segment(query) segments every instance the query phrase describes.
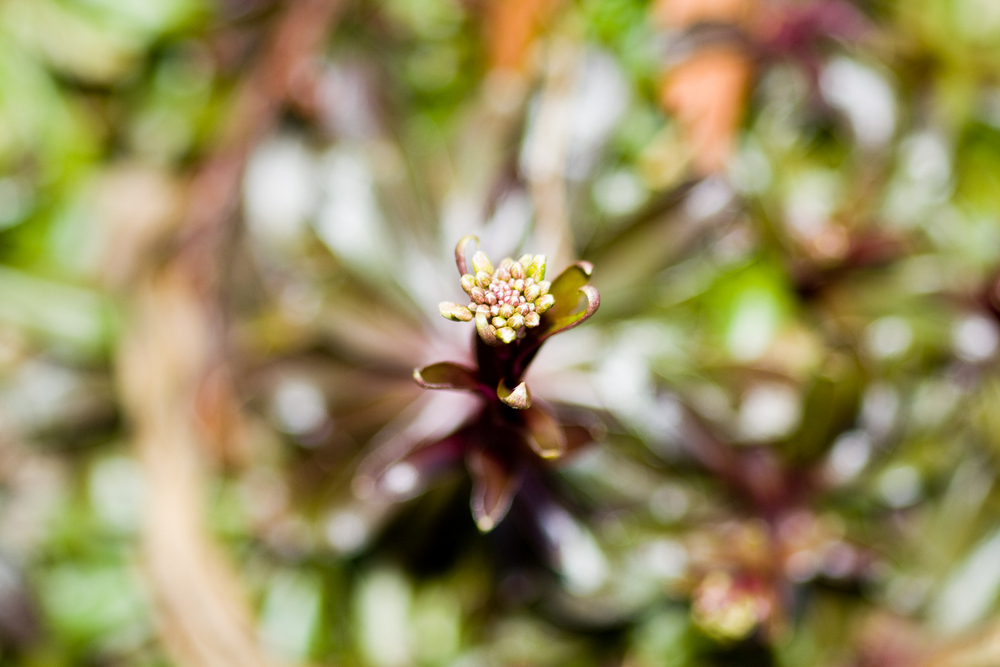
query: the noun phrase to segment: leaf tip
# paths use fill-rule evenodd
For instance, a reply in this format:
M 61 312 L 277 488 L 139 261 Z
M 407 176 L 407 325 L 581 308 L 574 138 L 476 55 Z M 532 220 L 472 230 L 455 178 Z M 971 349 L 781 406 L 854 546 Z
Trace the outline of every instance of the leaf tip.
M 526 383 L 522 382 L 517 385 L 513 390 L 508 390 L 502 380 L 497 389 L 497 394 L 501 401 L 510 407 L 521 410 L 531 407 L 531 397 Z
M 491 531 L 495 527 L 496 523 L 490 516 L 482 515 L 475 519 L 476 525 L 480 532 L 487 533 Z
M 466 256 L 466 248 L 469 243 L 474 241 L 478 249 L 480 240 L 474 235 L 468 235 L 461 238 L 458 242 L 455 249 L 455 255 L 456 265 L 461 275 L 469 274 Z

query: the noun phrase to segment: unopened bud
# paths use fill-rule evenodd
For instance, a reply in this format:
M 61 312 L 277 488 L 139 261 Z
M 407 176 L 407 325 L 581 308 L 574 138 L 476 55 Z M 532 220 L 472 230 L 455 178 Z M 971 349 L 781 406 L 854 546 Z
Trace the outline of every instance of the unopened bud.
M 511 273 L 509 267 L 502 267 L 498 269 L 495 276 L 498 281 L 508 281 L 511 277 Z
M 495 293 L 491 291 L 485 291 L 484 298 L 486 303 L 492 306 L 497 303 L 498 299 Z
M 465 292 L 471 295 L 471 291 L 475 288 L 477 284 L 476 277 L 470 274 L 464 274 L 461 279 L 461 286 Z
M 492 318 L 492 324 L 499 329 L 507 325 L 507 321 L 504 317 L 499 316 Z
M 537 284 L 540 290 L 540 295 L 546 295 L 551 285 L 552 284 L 548 281 L 541 280 Z
M 533 260 L 533 256 L 530 254 L 526 254 L 519 257 L 518 261 L 521 265 L 527 269 Z
M 500 315 L 505 318 L 510 318 L 516 312 L 513 306 L 505 303 L 504 305 L 500 307 Z
M 523 279 L 519 279 L 515 281 L 514 280 L 514 285 L 515 289 L 519 291 L 519 292 L 524 290 L 525 288 L 525 282 Z
M 523 265 L 519 262 L 515 262 L 510 269 L 511 277 L 516 280 L 522 280 L 526 277 L 526 273 Z
M 441 302 L 439 305 L 439 311 L 441 315 L 447 319 L 454 321 L 462 321 L 467 322 L 473 320 L 473 314 L 467 307 L 451 302 Z
M 525 323 L 525 319 L 523 315 L 518 312 L 508 319 L 507 323 L 509 327 L 516 331 L 522 328 Z
M 512 342 L 516 337 L 516 332 L 511 328 L 507 327 L 497 328 L 496 335 L 503 343 L 508 344 Z
M 480 286 L 477 285 L 468 290 L 469 294 L 476 303 L 481 304 L 486 302 L 486 291 Z
M 533 302 L 541 295 L 541 291 L 537 285 L 531 285 L 526 288 L 524 294 L 526 301 Z
M 494 270 L 492 263 L 488 256 L 483 251 L 479 251 L 474 254 L 472 262 L 473 263 L 473 267 L 477 274 L 477 279 L 479 273 L 483 272 L 488 274 L 492 274 Z
M 540 323 L 540 315 L 536 312 L 529 312 L 524 318 L 525 326 L 532 328 L 538 326 Z
M 555 301 L 555 297 L 551 295 L 547 294 L 538 298 L 538 299 L 535 303 L 535 312 L 539 314 L 539 315 L 544 313 L 554 305 Z
M 492 280 L 492 276 L 488 272 L 479 271 L 476 275 L 476 279 L 480 286 L 485 289 L 489 288 Z
M 528 276 L 537 282 L 544 280 L 546 267 L 546 259 L 545 255 L 535 255 L 528 265 L 526 264 Z
M 513 260 L 509 257 L 505 257 L 501 262 L 499 266 L 501 267 L 499 268 L 505 268 L 509 270 L 510 266 L 513 264 Z
M 486 315 L 482 312 L 478 312 L 475 317 L 477 332 L 482 340 L 489 345 L 497 345 L 496 329 L 490 325 Z

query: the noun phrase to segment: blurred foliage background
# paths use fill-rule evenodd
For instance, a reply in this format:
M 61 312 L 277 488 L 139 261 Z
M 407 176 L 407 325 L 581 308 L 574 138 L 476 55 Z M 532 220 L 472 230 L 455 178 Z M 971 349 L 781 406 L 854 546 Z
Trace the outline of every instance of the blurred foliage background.
M 678 666 L 987 666 L 1000 664 L 1000 372 L 1000 5 L 989 0 L 216 0 L 3 0 L 0 20 L 0 663 L 12 665 Z M 465 234 L 477 234 L 491 257 L 546 252 L 553 275 L 579 257 L 593 262 L 603 305 L 592 321 L 548 343 L 529 374 L 532 390 L 600 436 L 547 471 L 555 503 L 525 498 L 494 531 L 480 535 L 469 513 L 467 476 L 444 475 L 407 500 L 362 492 L 356 470 L 460 426 L 476 406 L 463 396 L 419 389 L 412 368 L 440 360 L 470 361 L 472 330 L 437 317 L 437 302 L 461 297 L 451 249 Z

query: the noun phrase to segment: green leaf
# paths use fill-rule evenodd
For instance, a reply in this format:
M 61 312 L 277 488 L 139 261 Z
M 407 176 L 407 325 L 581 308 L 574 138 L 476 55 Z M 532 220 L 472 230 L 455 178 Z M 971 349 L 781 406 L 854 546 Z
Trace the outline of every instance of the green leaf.
M 544 337 L 546 338 L 577 326 L 592 316 L 597 310 L 600 304 L 600 296 L 596 288 L 590 285 L 583 285 L 579 290 L 578 294 L 583 294 L 587 301 L 585 309 L 554 318 L 550 314 L 558 307 L 559 301 L 543 318 L 546 324 Z M 574 306 L 579 303 L 579 297 L 576 298 Z
M 594 268 L 589 262 L 580 261 L 565 269 L 552 283 L 548 293 L 555 297 L 555 303 L 546 314 L 547 319 L 555 320 L 570 315 L 576 308 L 579 298 L 578 294 L 581 287 L 587 284 Z

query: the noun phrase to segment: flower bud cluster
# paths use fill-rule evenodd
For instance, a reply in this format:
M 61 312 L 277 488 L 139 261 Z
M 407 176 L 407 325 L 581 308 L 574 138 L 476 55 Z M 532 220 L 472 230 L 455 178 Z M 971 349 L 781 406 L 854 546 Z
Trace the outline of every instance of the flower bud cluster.
M 478 332 L 483 341 L 491 345 L 506 344 L 523 337 L 529 329 L 536 327 L 540 324 L 540 316 L 553 306 L 555 299 L 548 292 L 551 283 L 544 280 L 546 259 L 544 255 L 524 255 L 517 260 L 505 258 L 496 269 L 484 252 L 476 252 L 472 260 L 474 274 L 464 274 L 460 284 L 471 300 L 466 306 L 445 301 L 438 306 L 443 317 L 457 321 L 470 321 L 475 319 Z

